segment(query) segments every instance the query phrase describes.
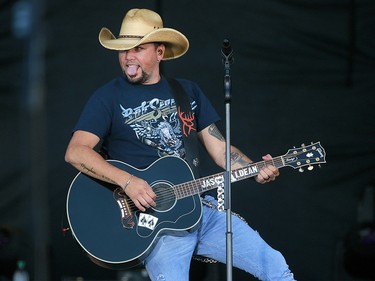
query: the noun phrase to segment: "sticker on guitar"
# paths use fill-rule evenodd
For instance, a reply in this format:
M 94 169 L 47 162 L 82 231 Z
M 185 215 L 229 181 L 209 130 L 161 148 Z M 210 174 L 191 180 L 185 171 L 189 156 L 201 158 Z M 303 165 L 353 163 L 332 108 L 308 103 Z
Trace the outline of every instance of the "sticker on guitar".
M 148 214 L 142 213 L 141 212 L 139 216 L 138 227 L 145 227 L 151 230 L 154 230 L 156 225 L 157 225 L 158 218 L 154 216 Z

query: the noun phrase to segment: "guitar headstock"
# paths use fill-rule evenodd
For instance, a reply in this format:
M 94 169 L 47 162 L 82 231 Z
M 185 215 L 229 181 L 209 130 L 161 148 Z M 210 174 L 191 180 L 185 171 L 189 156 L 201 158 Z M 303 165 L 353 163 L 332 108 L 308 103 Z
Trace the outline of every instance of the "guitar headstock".
M 289 149 L 287 153 L 282 156 L 285 166 L 289 166 L 295 169 L 299 169 L 300 172 L 304 172 L 303 171 L 302 167 L 308 166 L 308 170 L 312 170 L 314 165 L 322 163 L 326 163 L 325 157 L 326 155 L 324 148 L 321 146 L 320 142 L 316 142 L 309 145 L 303 145 L 298 148 Z

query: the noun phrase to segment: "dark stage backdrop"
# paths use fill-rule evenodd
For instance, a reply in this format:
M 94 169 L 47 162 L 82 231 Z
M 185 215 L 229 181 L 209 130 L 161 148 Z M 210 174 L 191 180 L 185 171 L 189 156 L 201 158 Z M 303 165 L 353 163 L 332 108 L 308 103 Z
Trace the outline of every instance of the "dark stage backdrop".
M 100 28 L 105 26 L 117 33 L 126 10 L 135 7 L 151 8 L 162 13 L 165 27 L 173 27 L 184 33 L 190 40 L 190 51 L 181 59 L 162 63 L 165 75 L 191 79 L 198 82 L 225 120 L 223 66 L 220 52 L 223 40 L 228 37 L 234 50 L 234 62 L 231 66 L 232 90 L 232 142 L 255 160 L 268 152 L 277 157 L 294 146 L 320 141 L 327 153 L 327 165 L 303 173 L 287 168 L 281 170 L 281 175 L 275 183 L 261 186 L 250 180 L 233 185 L 233 210 L 239 213 L 274 247 L 283 253 L 298 280 L 363 280 L 369 276 L 365 261 L 358 262 L 353 250 L 359 255 L 366 251 L 370 262 L 374 265 L 374 227 L 357 229 L 360 223 L 374 223 L 374 214 L 375 148 L 375 2 L 371 0 L 304 0 L 158 1 L 143 0 L 131 1 L 55 0 L 42 2 L 37 10 L 41 14 L 38 28 L 30 39 L 12 31 L 16 1 L 0 0 L 0 84 L 1 148 L 2 162 L 0 173 L 0 276 L 9 277 L 18 259 L 25 259 L 31 275 L 52 280 L 81 276 L 88 280 L 115 280 L 118 273 L 98 267 L 88 260 L 69 234 L 63 235 L 61 228 L 66 226 L 65 209 L 66 194 L 76 171 L 64 162 L 64 155 L 71 131 L 85 102 L 95 89 L 120 73 L 116 53 L 103 49 L 97 39 Z M 225 265 L 208 265 L 208 272 L 215 272 L 216 280 L 225 280 Z M 205 175 L 218 171 L 211 161 L 203 160 Z M 247 274 L 234 269 L 234 280 L 251 280 Z M 224 121 L 218 126 L 225 132 Z

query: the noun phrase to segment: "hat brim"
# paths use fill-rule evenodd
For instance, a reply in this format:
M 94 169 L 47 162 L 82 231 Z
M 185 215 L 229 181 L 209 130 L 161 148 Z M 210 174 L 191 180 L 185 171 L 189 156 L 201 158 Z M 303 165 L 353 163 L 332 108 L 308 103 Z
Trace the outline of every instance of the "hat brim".
M 180 57 L 186 53 L 189 47 L 189 41 L 183 34 L 176 30 L 169 28 L 163 28 L 155 30 L 147 34 L 141 38 L 116 38 L 109 29 L 103 27 L 99 34 L 99 41 L 103 47 L 112 50 L 129 50 L 133 48 L 142 44 L 156 42 L 165 44 L 166 48 L 163 60 L 167 60 L 174 59 Z

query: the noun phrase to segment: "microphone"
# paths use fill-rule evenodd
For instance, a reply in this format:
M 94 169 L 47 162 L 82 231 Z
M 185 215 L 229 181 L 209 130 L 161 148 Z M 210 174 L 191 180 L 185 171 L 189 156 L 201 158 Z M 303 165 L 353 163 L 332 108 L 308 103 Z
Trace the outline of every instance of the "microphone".
M 222 50 L 222 54 L 227 57 L 232 54 L 233 51 L 230 43 L 228 39 L 224 39 L 223 42 Z
M 223 42 L 222 51 L 221 49 L 223 63 L 226 64 L 232 64 L 234 61 L 233 55 L 233 51 L 230 43 L 228 39 L 224 39 Z

